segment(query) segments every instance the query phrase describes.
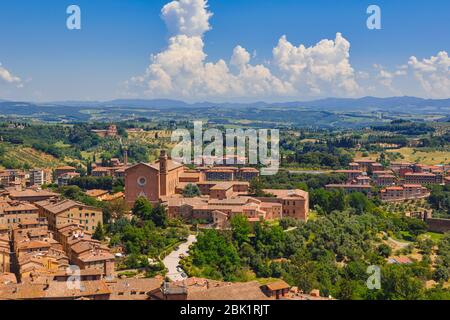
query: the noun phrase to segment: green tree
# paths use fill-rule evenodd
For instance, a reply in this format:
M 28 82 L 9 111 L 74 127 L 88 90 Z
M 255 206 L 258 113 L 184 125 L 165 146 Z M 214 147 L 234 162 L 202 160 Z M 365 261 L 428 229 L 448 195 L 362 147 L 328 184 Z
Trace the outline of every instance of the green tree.
M 102 224 L 99 222 L 92 237 L 93 237 L 93 239 L 101 241 L 105 240 L 105 231 Z
M 387 258 L 392 254 L 392 248 L 385 244 L 381 244 L 378 248 L 378 252 L 382 257 Z
M 383 298 L 389 300 L 419 300 L 423 298 L 424 290 L 422 282 L 413 275 L 410 268 L 408 266 L 400 265 L 388 265 L 382 269 L 382 280 Z
M 144 197 L 139 197 L 135 202 L 135 203 L 132 209 L 132 213 L 136 216 L 144 220 L 148 220 L 152 212 L 152 204 Z
M 168 223 L 168 218 L 167 214 L 166 209 L 163 205 L 159 204 L 157 206 L 152 209 L 150 216 L 150 220 L 154 222 L 154 224 L 158 227 L 163 227 L 163 228 L 167 227 Z
M 183 190 L 183 196 L 188 198 L 192 198 L 200 196 L 201 194 L 200 190 L 197 185 L 189 183 Z
M 251 231 L 251 226 L 246 216 L 241 215 L 237 215 L 232 218 L 230 222 L 232 231 L 233 238 L 237 243 L 240 248 L 243 244 L 248 242 L 249 240 L 249 235 Z
M 358 192 L 351 192 L 347 197 L 349 206 L 355 210 L 357 214 L 362 214 L 369 211 L 372 207 L 373 205 L 370 200 L 369 200 L 365 194 Z
M 450 276 L 449 273 L 449 268 L 443 265 L 438 265 L 440 266 L 437 266 L 433 274 L 433 280 L 437 281 L 438 282 L 443 282 L 448 281 Z

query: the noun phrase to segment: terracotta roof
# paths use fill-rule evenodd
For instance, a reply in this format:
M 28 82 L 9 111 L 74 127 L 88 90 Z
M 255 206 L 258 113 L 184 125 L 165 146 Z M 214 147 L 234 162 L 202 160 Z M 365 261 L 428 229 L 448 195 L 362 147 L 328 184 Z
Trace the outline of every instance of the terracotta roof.
M 77 298 L 94 296 L 99 295 L 110 295 L 111 292 L 106 284 L 103 280 L 98 280 L 94 281 L 83 281 L 81 284 L 81 290 L 77 288 L 69 288 L 66 282 L 51 281 L 47 284 L 24 283 L 6 286 L 0 289 L 0 299 L 26 300 L 39 299 Z
M 127 168 L 125 171 L 132 169 L 137 166 L 143 165 L 153 169 L 157 171 L 161 170 L 160 169 L 159 161 L 156 162 L 152 164 L 144 163 L 140 163 L 133 166 Z M 167 167 L 168 171 L 170 171 L 178 168 L 183 167 L 183 164 L 176 162 L 170 159 L 168 159 L 167 162 Z
M 411 176 L 424 177 L 434 177 L 437 175 L 430 173 L 406 173 L 405 176 L 407 177 Z
M 17 249 L 29 249 L 46 248 L 50 248 L 51 246 L 48 242 L 32 240 L 27 242 L 19 243 L 17 247 L 19 248 Z
M 109 193 L 109 191 L 97 189 L 93 189 L 95 190 L 90 190 L 86 191 L 86 195 L 93 197 L 97 197 L 105 195 Z
M 143 279 L 118 279 L 107 283 L 108 286 L 111 292 L 111 300 L 126 300 L 149 299 L 147 293 L 155 290 L 160 288 L 163 282 L 163 277 L 155 277 L 157 278 Z M 138 293 L 144 292 L 146 295 L 132 295 L 130 294 L 132 291 Z
M 123 192 L 119 192 L 114 194 L 108 195 L 104 195 L 106 196 L 102 199 L 105 201 L 111 201 L 119 199 L 124 197 L 124 193 Z
M 55 169 L 56 170 L 76 170 L 76 168 L 71 166 L 62 166 Z
M 188 300 L 270 300 L 262 291 L 258 282 L 254 281 L 253 282 L 243 283 L 236 283 L 227 285 L 194 292 L 188 292 Z
M 199 172 L 185 172 L 181 173 L 180 177 L 183 178 L 197 178 L 201 176 L 201 173 Z
M 267 189 L 262 190 L 267 193 L 275 195 L 278 198 L 301 198 L 306 199 L 308 196 L 308 192 L 299 189 L 291 190 L 283 190 Z
M 96 208 L 88 206 L 79 202 L 78 202 L 71 200 L 63 200 L 58 202 L 54 202 L 46 200 L 46 201 L 37 202 L 36 205 L 37 205 L 52 213 L 56 215 L 64 212 L 76 206 L 85 208 L 89 208 L 91 210 L 101 210 Z
M 37 211 L 38 209 L 37 207 L 31 204 L 27 203 L 16 203 L 18 204 L 13 204 L 8 207 L 3 209 L 4 212 L 19 211 Z
M 284 281 L 282 280 L 278 280 L 280 281 L 273 282 L 266 285 L 266 286 L 269 290 L 274 291 L 286 289 L 290 289 L 292 287 Z
M 231 182 L 226 181 L 228 182 L 222 182 L 218 184 L 217 184 L 210 188 L 210 190 L 227 190 L 233 188 L 234 184 L 234 182 L 230 181 Z
M 11 198 L 30 197 L 46 197 L 59 196 L 59 194 L 43 190 L 38 191 L 31 189 L 27 189 L 23 191 L 14 190 L 9 192 L 9 194 Z
M 404 189 L 403 187 L 399 186 L 395 186 L 391 187 L 387 187 L 385 190 L 392 191 L 403 191 Z

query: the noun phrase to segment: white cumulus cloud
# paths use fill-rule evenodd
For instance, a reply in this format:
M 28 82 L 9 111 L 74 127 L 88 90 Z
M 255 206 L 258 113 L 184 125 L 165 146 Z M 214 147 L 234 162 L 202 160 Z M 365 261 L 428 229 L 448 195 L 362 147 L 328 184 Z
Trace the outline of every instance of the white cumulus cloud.
M 151 56 L 151 61 L 144 74 L 134 77 L 127 81 L 128 95 L 140 96 L 144 95 L 151 98 L 180 98 L 188 100 L 211 99 L 272 99 L 297 98 L 301 99 L 331 96 L 358 96 L 370 94 L 412 94 L 416 94 L 420 88 L 430 97 L 450 97 L 450 59 L 446 51 L 426 59 L 409 58 L 409 62 L 391 71 L 378 64 L 369 72 L 355 70 L 350 61 L 350 43 L 341 33 L 337 33 L 334 39 L 324 39 L 311 46 L 290 43 L 286 36 L 282 36 L 272 51 L 272 56 L 259 65 L 253 62 L 257 54 L 251 54 L 243 45 L 236 45 L 230 57 L 210 62 L 205 49 L 204 34 L 211 30 L 210 19 L 213 15 L 209 10 L 208 0 L 175 0 L 162 7 L 162 17 L 171 33 L 167 47 L 160 52 Z
M 206 0 L 181 0 L 177 1 L 173 1 L 165 5 L 162 10 L 162 16 L 168 27 L 171 32 L 176 35 L 180 34 L 190 36 L 202 36 L 207 31 L 211 29 L 209 21 L 213 14 L 207 10 L 208 6 Z
M 318 95 L 325 94 L 331 94 L 340 96 L 356 94 L 360 90 L 355 78 L 355 72 L 350 63 L 350 43 L 339 33 L 337 33 L 335 40 L 322 40 L 314 46 L 306 48 L 303 44 L 297 47 L 290 43 L 285 36 L 280 39 L 278 45 L 273 49 L 274 61 L 275 66 L 279 69 L 281 78 L 285 79 L 301 93 L 308 95 L 311 93 Z
M 2 80 L 7 83 L 12 84 L 14 84 L 19 87 L 22 87 L 22 82 L 21 78 L 12 74 L 12 73 L 2 66 L 1 62 L 0 64 L 0 80 Z
M 209 21 L 213 14 L 209 12 L 207 0 L 178 0 L 169 3 L 162 8 L 162 17 L 172 34 L 166 49 L 159 53 L 151 56 L 151 62 L 144 74 L 134 77 L 127 82 L 128 89 L 142 93 L 149 97 L 179 97 L 187 99 L 220 98 L 259 98 L 313 96 L 329 94 L 338 95 L 351 95 L 356 93 L 359 89 L 355 79 L 355 73 L 349 62 L 350 43 L 338 33 L 335 40 L 324 40 L 309 48 L 302 45 L 296 47 L 283 36 L 273 51 L 273 58 L 264 64 L 251 64 L 254 57 L 243 47 L 237 44 L 228 62 L 222 59 L 215 62 L 208 61 L 204 46 L 203 34 L 211 29 Z
M 436 56 L 432 56 L 429 58 L 420 60 L 413 55 L 409 60 L 408 65 L 414 76 L 419 82 L 422 87 L 428 96 L 435 98 L 446 98 L 450 97 L 450 58 L 447 52 L 441 51 Z

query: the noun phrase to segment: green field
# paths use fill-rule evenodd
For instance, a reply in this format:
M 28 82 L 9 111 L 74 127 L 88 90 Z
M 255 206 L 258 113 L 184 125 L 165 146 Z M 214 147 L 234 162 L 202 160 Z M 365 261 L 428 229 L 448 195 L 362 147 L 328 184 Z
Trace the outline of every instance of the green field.
M 446 151 L 431 151 L 405 147 L 405 148 L 390 150 L 386 152 L 396 152 L 400 153 L 403 157 L 405 161 L 416 163 L 420 163 L 428 165 L 433 165 L 446 164 L 450 163 L 450 150 L 445 152 Z

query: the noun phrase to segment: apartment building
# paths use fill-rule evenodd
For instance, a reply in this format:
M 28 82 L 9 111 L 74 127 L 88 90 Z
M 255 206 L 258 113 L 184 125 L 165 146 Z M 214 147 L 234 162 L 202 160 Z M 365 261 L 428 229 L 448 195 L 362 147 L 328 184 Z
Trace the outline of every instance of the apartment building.
M 238 170 L 238 168 L 234 167 L 213 167 L 215 168 L 211 168 L 204 171 L 205 177 L 207 181 L 232 181 L 237 179 L 236 174 Z
M 227 166 L 225 167 L 214 167 L 208 168 L 203 170 L 205 177 L 207 181 L 228 181 L 239 180 L 250 181 L 255 178 L 259 176 L 259 170 L 255 168 L 246 167 L 242 168 Z
M 102 276 L 111 277 L 114 272 L 115 258 L 111 253 L 109 248 L 91 237 L 91 233 L 85 231 L 84 227 L 74 224 L 70 224 L 60 227 L 55 233 L 55 239 L 59 242 L 69 258 L 70 262 L 85 271 L 100 272 Z
M 202 195 L 210 195 L 213 188 L 217 191 L 218 189 L 223 188 L 229 188 L 229 186 L 232 186 L 233 192 L 235 194 L 245 194 L 248 192 L 250 184 L 248 182 L 234 181 L 226 181 L 228 182 L 220 181 L 208 181 L 196 183 Z M 179 193 L 181 194 L 186 184 L 181 184 L 178 194 Z
M 338 170 L 334 172 L 338 174 L 345 174 L 345 175 L 349 181 L 354 179 L 358 177 L 363 175 L 363 171 L 359 170 Z M 359 169 L 359 164 L 358 167 Z
M 271 197 L 257 198 L 265 202 L 276 202 L 282 205 L 282 217 L 289 217 L 300 220 L 304 221 L 308 221 L 309 207 L 309 193 L 299 189 L 293 190 L 283 190 L 265 189 L 264 192 L 268 194 L 275 196 Z
M 80 177 L 80 174 L 76 172 L 67 172 L 69 173 L 64 173 L 58 176 L 57 179 L 57 183 L 59 187 L 67 186 L 69 185 L 71 180 L 75 178 Z
M 26 202 L 18 201 L 13 201 L 4 201 L 0 202 L 0 225 L 5 225 L 10 228 L 11 228 L 17 224 L 33 220 L 38 218 L 38 208 L 32 204 Z
M 250 222 L 257 222 L 261 220 L 272 220 L 282 218 L 282 205 L 276 202 L 265 202 L 252 197 L 243 197 L 243 196 L 227 198 L 212 198 L 206 197 L 186 198 L 174 196 L 164 200 L 163 204 L 167 206 L 169 218 L 179 218 L 186 221 L 198 220 L 202 220 L 218 228 L 223 228 L 228 226 L 228 221 L 233 217 L 237 215 L 243 215 L 247 217 Z
M 39 210 L 39 216 L 47 219 L 49 226 L 49 230 L 56 231 L 61 227 L 66 225 L 75 223 L 83 227 L 85 231 L 89 231 L 93 232 L 99 223 L 103 224 L 103 215 L 102 210 L 97 208 L 88 206 L 84 204 L 71 200 L 64 200 L 50 199 L 52 200 L 41 201 L 35 203 Z
M 436 184 L 442 184 L 443 182 L 443 177 L 441 174 L 427 173 L 406 173 L 405 176 L 405 182 L 408 184 L 419 184 L 423 185 Z
M 37 186 L 39 187 L 45 184 L 51 184 L 53 181 L 53 177 L 52 170 L 50 169 L 34 169 L 30 171 L 30 185 L 33 186 Z
M 71 166 L 62 166 L 60 167 L 59 167 L 54 170 L 55 176 L 57 178 L 64 174 L 70 173 L 74 173 L 76 172 L 76 168 Z
M 417 184 L 406 184 L 402 186 L 398 186 L 388 187 L 380 191 L 380 196 L 381 200 L 385 202 L 393 202 L 411 200 L 415 200 L 422 199 L 426 198 L 430 196 L 429 190 L 421 185 Z
M 375 179 L 375 184 L 378 186 L 391 186 L 395 185 L 397 180 L 395 176 L 391 174 L 379 174 L 381 175 L 377 175 Z

